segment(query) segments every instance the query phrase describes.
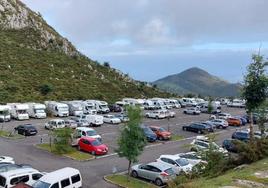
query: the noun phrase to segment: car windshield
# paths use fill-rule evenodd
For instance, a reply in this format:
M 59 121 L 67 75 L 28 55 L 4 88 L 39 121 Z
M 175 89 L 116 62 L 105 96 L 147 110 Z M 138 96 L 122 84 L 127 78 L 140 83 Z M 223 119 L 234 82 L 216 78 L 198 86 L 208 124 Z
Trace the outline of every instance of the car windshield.
M 40 181 L 35 182 L 32 186 L 34 188 L 49 188 L 50 186 L 50 184 L 44 182 L 39 180 Z
M 185 166 L 189 164 L 188 160 L 186 159 L 180 158 L 175 160 L 177 164 L 179 164 L 181 166 Z
M 35 109 L 35 113 L 44 113 L 44 110 L 42 109 Z
M 94 146 L 98 146 L 103 144 L 98 140 L 97 139 L 93 141 L 90 143 Z
M 149 134 L 153 134 L 152 130 L 150 128 L 146 127 L 143 128 L 143 129 L 145 133 Z
M 160 132 L 165 132 L 165 129 L 161 127 L 159 129 Z
M 88 136 L 93 136 L 97 135 L 97 134 L 95 130 L 91 130 L 87 131 L 87 133 Z

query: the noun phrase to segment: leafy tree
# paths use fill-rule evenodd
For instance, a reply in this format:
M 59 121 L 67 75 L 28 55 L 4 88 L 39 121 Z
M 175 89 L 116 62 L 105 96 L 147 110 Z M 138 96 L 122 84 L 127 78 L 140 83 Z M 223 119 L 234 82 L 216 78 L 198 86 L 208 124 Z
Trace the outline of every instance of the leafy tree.
M 40 91 L 42 95 L 46 95 L 53 91 L 53 86 L 49 84 L 42 84 L 39 88 Z
M 267 97 L 268 85 L 268 81 L 267 76 L 265 73 L 265 68 L 268 64 L 268 63 L 263 61 L 263 56 L 259 55 L 253 55 L 252 58 L 253 62 L 248 66 L 247 70 L 248 72 L 244 79 L 244 85 L 242 95 L 246 101 L 246 108 L 249 112 L 251 121 L 250 126 L 250 139 L 252 142 L 253 138 L 253 119 L 252 112 L 258 108 L 266 99 Z
M 103 66 L 109 68 L 110 68 L 110 63 L 108 62 L 104 62 Z
M 208 113 L 211 114 L 213 110 L 212 101 L 210 97 L 208 104 Z
M 125 157 L 128 161 L 128 176 L 129 178 L 131 164 L 137 162 L 138 160 L 138 156 L 142 153 L 143 149 L 146 144 L 146 140 L 143 132 L 139 125 L 141 124 L 142 119 L 141 110 L 139 107 L 129 106 L 127 108 L 127 112 L 129 117 L 129 121 L 123 129 L 122 128 L 121 134 L 119 138 L 118 143 L 119 148 L 117 150 L 119 157 Z
M 268 112 L 267 113 L 268 105 L 268 101 L 265 101 L 264 103 L 260 105 L 260 107 L 256 110 L 255 111 L 258 117 L 256 118 L 258 118 L 258 122 L 259 130 L 260 130 L 262 135 L 264 134 L 265 128 L 265 123 L 267 122 Z
M 63 129 L 58 129 L 54 130 L 54 140 L 55 152 L 61 154 L 65 154 L 70 152 L 71 150 L 72 152 L 72 147 L 70 145 L 72 130 L 71 128 L 61 128 Z

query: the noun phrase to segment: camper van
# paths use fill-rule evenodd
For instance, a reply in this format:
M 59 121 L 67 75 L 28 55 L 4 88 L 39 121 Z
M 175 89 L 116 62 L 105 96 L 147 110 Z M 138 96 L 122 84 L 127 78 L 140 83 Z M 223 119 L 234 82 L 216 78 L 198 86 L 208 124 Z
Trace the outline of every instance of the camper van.
M 35 183 L 31 186 L 34 188 L 81 188 L 82 186 L 82 178 L 80 173 L 79 170 L 70 167 L 66 167 L 55 171 L 53 172 L 47 173 L 43 176 Z
M 46 106 L 44 104 L 36 103 L 27 103 L 29 107 L 29 109 L 27 111 L 30 117 L 39 119 L 46 118 L 46 111 L 45 113 Z
M 81 119 L 86 120 L 89 124 L 91 126 L 100 126 L 104 123 L 103 120 L 103 116 L 95 114 L 89 114 L 85 115 L 77 116 L 78 117 Z
M 10 111 L 11 111 L 11 107 L 7 105 L 0 105 L 0 122 L 6 122 L 11 120 Z
M 83 113 L 83 108 L 81 102 L 82 101 L 62 101 L 62 103 L 67 104 L 69 108 L 69 114 L 73 116 L 75 116 L 82 115 Z
M 48 111 L 53 115 L 59 117 L 68 117 L 69 115 L 69 108 L 67 104 L 61 103 L 54 101 L 45 101 L 46 106 Z
M 100 101 L 96 100 L 94 101 L 95 105 L 95 109 L 96 109 L 98 113 L 102 113 L 103 114 L 111 112 L 110 111 L 108 107 L 108 103 L 104 101 Z
M 24 183 L 27 185 L 31 186 L 45 174 L 43 173 L 42 173 L 35 169 L 31 168 L 18 168 L 20 169 L 16 169 L 5 172 L 2 172 L 0 175 L 0 188 L 10 188 L 15 186 L 20 183 Z
M 95 108 L 95 104 L 93 100 L 88 100 L 84 101 L 80 101 L 80 103 L 82 106 L 83 114 L 96 114 L 97 112 Z
M 14 103 L 8 103 L 7 106 L 8 104 L 11 108 L 11 117 L 18 120 L 28 120 L 29 118 L 29 113 L 28 115 L 27 111 L 29 108 L 30 107 L 26 104 Z
M 191 98 L 182 98 L 178 100 L 183 104 L 188 107 L 193 107 L 197 106 L 197 101 L 196 103 L 195 99 Z

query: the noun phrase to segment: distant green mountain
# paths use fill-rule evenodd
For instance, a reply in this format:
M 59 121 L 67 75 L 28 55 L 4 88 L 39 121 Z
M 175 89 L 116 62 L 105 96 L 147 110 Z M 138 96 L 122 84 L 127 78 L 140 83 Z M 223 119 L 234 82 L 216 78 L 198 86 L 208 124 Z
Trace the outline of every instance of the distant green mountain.
M 167 93 L 161 92 L 157 89 L 152 87 L 148 87 L 146 83 L 133 80 L 128 75 L 109 67 L 109 63 L 104 66 L 90 59 L 82 54 L 66 39 L 59 34 L 43 20 L 42 16 L 32 11 L 18 0 L 0 0 L 0 97 L 0 103 L 9 102 L 32 101 L 57 100 L 86 99 L 101 99 L 109 101 L 113 101 L 118 100 L 123 97 L 139 97 L 170 96 Z
M 163 90 L 181 95 L 186 94 L 192 93 L 193 94 L 200 94 L 204 96 L 238 96 L 240 92 L 241 86 L 241 84 L 232 84 L 220 79 L 220 78 L 211 75 L 207 72 L 201 69 L 195 67 L 184 71 L 178 74 L 168 76 L 164 78 L 158 80 L 153 83 L 153 84 L 157 85 L 157 87 Z

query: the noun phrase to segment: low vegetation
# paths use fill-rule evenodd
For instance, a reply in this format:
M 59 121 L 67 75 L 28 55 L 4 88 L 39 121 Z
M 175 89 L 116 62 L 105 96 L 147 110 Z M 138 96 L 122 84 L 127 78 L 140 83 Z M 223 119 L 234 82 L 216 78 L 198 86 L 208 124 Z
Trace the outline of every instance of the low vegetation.
M 0 137 L 2 137 L 12 139 L 20 139 L 25 137 L 16 133 L 11 132 L 3 130 L 0 130 Z

